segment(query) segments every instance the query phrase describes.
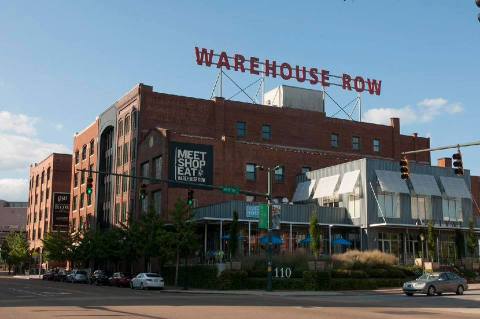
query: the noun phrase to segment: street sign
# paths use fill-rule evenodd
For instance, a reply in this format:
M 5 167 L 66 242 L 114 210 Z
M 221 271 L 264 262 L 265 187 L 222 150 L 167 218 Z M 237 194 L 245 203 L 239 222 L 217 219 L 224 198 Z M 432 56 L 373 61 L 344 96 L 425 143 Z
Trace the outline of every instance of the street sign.
M 246 218 L 253 219 L 257 219 L 259 218 L 259 214 L 260 206 L 258 205 L 247 205 L 246 208 Z
M 236 195 L 240 193 L 240 191 L 239 187 L 233 186 L 225 186 L 223 187 L 222 188 L 222 192 L 228 194 Z
M 266 204 L 260 204 L 259 207 L 259 223 L 258 225 L 259 229 L 268 229 L 269 227 L 269 216 L 268 205 Z

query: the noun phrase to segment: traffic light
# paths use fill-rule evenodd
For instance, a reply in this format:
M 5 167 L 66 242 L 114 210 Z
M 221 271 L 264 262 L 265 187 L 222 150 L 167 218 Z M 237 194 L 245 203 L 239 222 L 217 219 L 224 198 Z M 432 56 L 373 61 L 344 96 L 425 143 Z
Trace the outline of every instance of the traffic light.
M 187 199 L 187 204 L 191 207 L 193 207 L 194 197 L 194 191 L 191 189 L 188 190 Z
M 93 179 L 90 175 L 87 179 L 86 186 L 86 191 L 87 195 L 91 195 L 93 191 Z
M 404 179 L 404 180 L 409 178 L 409 174 L 408 161 L 406 158 L 404 158 L 400 160 L 400 166 L 401 178 Z
M 140 194 L 140 199 L 145 199 L 146 195 L 146 184 L 141 184 L 140 189 L 139 196 Z
M 464 175 L 464 171 L 463 167 L 462 156 L 460 150 L 457 153 L 453 154 L 452 158 L 453 160 L 453 164 L 454 170 L 456 175 Z

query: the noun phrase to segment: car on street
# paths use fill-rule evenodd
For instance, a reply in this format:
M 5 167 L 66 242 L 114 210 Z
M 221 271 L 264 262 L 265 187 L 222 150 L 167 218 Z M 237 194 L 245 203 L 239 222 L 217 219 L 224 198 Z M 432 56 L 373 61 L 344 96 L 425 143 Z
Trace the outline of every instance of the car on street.
M 130 286 L 130 282 L 132 278 L 130 274 L 122 272 L 115 272 L 110 278 L 110 285 L 120 287 L 128 287 Z
M 87 271 L 83 270 L 74 270 L 69 274 L 68 274 L 65 280 L 66 281 L 72 283 L 87 283 L 89 282 L 88 275 Z
M 54 278 L 55 272 L 51 270 L 48 271 L 42 275 L 42 280 L 50 280 L 48 281 L 54 280 Z
M 54 278 L 53 279 L 54 281 L 58 281 L 62 282 L 66 280 L 66 279 L 69 274 L 69 272 L 63 269 L 60 269 L 59 271 L 54 274 Z
M 455 293 L 458 295 L 462 295 L 468 288 L 467 280 L 451 272 L 435 272 L 433 273 L 425 273 L 415 280 L 404 283 L 403 288 L 403 292 L 408 296 L 412 296 L 417 293 L 426 294 L 429 296 L 438 295 L 449 292 Z
M 110 278 L 108 273 L 106 271 L 100 270 L 95 270 L 91 275 L 89 280 L 91 284 L 100 285 L 106 285 L 110 284 L 109 278 Z
M 147 289 L 154 288 L 163 289 L 164 287 L 164 281 L 162 277 L 158 274 L 156 273 L 139 273 L 138 275 L 133 278 L 130 282 L 130 287 L 133 289 Z

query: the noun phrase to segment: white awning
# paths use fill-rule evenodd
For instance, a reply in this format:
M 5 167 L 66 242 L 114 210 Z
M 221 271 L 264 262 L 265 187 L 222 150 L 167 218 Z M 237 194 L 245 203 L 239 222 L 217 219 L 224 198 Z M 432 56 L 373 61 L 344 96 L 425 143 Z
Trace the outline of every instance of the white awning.
M 471 198 L 471 194 L 464 179 L 462 178 L 450 177 L 440 176 L 440 179 L 446 194 L 448 197 L 457 198 Z
M 396 171 L 376 170 L 376 174 L 378 178 L 381 188 L 383 192 L 396 193 L 405 193 L 409 194 L 409 190 L 407 185 L 405 181 L 401 179 L 401 173 Z
M 341 183 L 337 192 L 337 194 L 348 194 L 353 193 L 360 173 L 360 170 L 356 170 L 354 171 L 348 172 L 344 174 Z
M 435 177 L 431 175 L 417 174 L 410 174 L 410 180 L 413 186 L 415 193 L 419 195 L 437 196 L 441 196 L 441 193 L 437 183 Z
M 334 176 L 324 177 L 319 179 L 316 188 L 313 198 L 315 199 L 317 198 L 330 197 L 334 195 L 334 193 L 337 183 L 338 183 L 339 175 L 332 175 Z
M 298 184 L 292 199 L 292 202 L 297 202 L 304 201 L 309 199 L 312 193 L 315 184 L 315 180 L 307 180 L 309 181 L 302 182 Z

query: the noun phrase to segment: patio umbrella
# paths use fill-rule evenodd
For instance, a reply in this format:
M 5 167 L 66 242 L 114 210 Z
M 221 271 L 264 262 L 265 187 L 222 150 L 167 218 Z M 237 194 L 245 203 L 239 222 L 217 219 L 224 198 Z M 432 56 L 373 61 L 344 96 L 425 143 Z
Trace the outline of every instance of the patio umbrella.
M 227 234 L 223 236 L 222 239 L 223 240 L 228 240 L 226 241 L 230 240 L 230 236 L 231 235 Z M 238 236 L 238 239 L 242 239 L 245 237 L 243 236 Z
M 349 241 L 342 238 L 340 238 L 333 240 L 332 244 L 336 244 L 344 246 L 351 246 L 352 243 Z
M 299 241 L 299 245 L 306 246 L 308 246 L 311 242 L 311 238 L 309 234 L 305 237 L 305 238 Z
M 275 245 L 279 245 L 283 243 L 283 241 L 279 236 L 273 235 L 272 236 L 272 244 Z M 267 235 L 260 237 L 260 243 L 263 245 L 268 245 L 268 235 Z

